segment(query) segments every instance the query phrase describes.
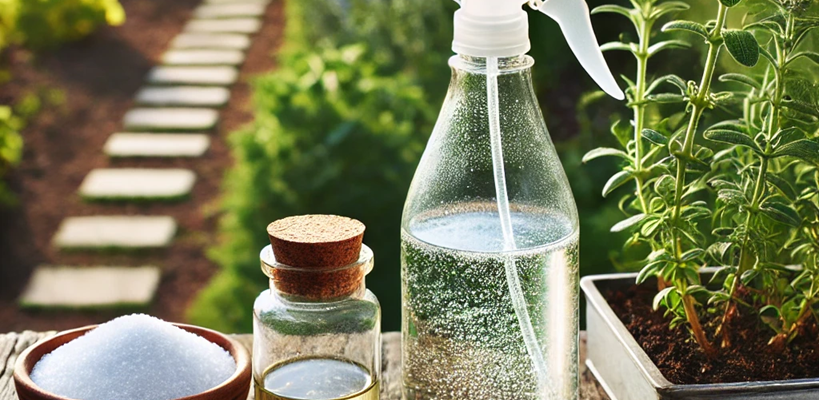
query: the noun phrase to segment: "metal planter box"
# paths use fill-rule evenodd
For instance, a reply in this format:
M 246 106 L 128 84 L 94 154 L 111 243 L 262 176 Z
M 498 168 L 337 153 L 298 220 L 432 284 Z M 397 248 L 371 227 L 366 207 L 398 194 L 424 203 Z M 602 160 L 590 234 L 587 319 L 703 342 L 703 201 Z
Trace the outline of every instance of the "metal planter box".
M 710 399 L 731 400 L 738 399 L 799 400 L 819 399 L 819 382 L 818 378 L 777 381 L 763 381 L 717 384 L 675 384 L 668 381 L 662 374 L 613 311 L 601 293 L 610 290 L 624 290 L 634 283 L 637 273 L 623 273 L 591 276 L 584 277 L 581 281 L 581 287 L 586 297 L 587 337 L 587 357 L 586 364 L 613 400 L 690 399 Z

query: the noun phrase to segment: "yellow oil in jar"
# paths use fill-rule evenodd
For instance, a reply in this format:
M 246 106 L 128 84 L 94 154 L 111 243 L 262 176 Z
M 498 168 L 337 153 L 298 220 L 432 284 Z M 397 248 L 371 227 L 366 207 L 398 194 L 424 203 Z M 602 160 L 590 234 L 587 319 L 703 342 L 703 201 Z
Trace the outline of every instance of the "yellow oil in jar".
M 260 400 L 379 400 L 379 381 L 374 378 L 368 369 L 357 363 L 339 358 L 300 358 L 271 366 L 266 370 L 261 378 L 255 378 L 255 399 Z

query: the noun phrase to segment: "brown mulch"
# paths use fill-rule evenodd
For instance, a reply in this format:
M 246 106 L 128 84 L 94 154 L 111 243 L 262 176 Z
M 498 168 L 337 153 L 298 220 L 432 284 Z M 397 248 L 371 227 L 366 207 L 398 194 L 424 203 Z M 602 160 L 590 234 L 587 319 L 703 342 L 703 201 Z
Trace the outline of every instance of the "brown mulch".
M 128 20 L 122 26 L 103 28 L 87 39 L 36 54 L 17 48 L 10 49 L 4 56 L 13 77 L 11 82 L 0 86 L 0 104 L 15 104 L 28 93 L 57 89 L 66 95 L 63 105 L 46 105 L 22 132 L 26 146 L 22 163 L 8 177 L 18 200 L 17 207 L 0 207 L 0 332 L 7 331 L 65 329 L 108 320 L 124 311 L 89 312 L 20 310 L 16 301 L 33 269 L 40 264 L 78 265 L 158 265 L 164 270 L 156 301 L 146 312 L 170 321 L 184 321 L 186 309 L 198 291 L 208 282 L 217 267 L 205 255 L 206 248 L 214 242 L 217 219 L 217 202 L 223 174 L 232 161 L 225 139 L 231 131 L 252 120 L 248 79 L 275 67 L 274 55 L 281 42 L 284 23 L 282 1 L 274 1 L 268 8 L 262 29 L 254 38 L 241 71 L 240 82 L 231 89 L 231 102 L 221 113 L 222 120 L 208 153 L 203 158 L 168 160 L 109 160 L 101 149 L 111 133 L 122 130 L 122 116 L 133 106 L 132 97 L 141 86 L 148 70 L 157 63 L 172 39 L 190 18 L 198 0 L 122 0 Z M 51 239 L 63 219 L 70 216 L 115 214 L 169 215 L 176 217 L 180 230 L 174 243 L 168 250 L 134 253 L 60 252 L 51 246 Z M 87 172 L 101 167 L 127 167 L 190 168 L 197 174 L 197 181 L 190 199 L 177 203 L 100 204 L 83 202 L 76 193 Z
M 669 329 L 669 320 L 663 317 L 662 312 L 652 310 L 652 300 L 656 292 L 656 286 L 642 285 L 630 287 L 626 292 L 612 292 L 604 294 L 616 314 L 669 381 L 681 384 L 714 383 L 781 380 L 819 377 L 819 331 L 815 324 L 811 324 L 784 349 L 776 349 L 767 344 L 774 332 L 759 321 L 758 317 L 749 310 L 742 311 L 731 321 L 732 347 L 719 349 L 716 357 L 709 359 L 690 336 L 685 328 Z M 713 339 L 715 321 L 704 321 L 708 335 Z

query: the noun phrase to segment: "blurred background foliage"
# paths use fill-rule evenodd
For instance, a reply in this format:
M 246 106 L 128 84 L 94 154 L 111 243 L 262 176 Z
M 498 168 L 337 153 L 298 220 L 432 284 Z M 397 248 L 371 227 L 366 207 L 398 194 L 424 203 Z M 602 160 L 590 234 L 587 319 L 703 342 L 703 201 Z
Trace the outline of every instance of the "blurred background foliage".
M 309 213 L 333 213 L 358 218 L 368 226 L 365 241 L 376 253 L 376 265 L 366 283 L 382 302 L 384 313 L 383 330 L 399 330 L 400 323 L 399 237 L 401 213 L 408 186 L 442 103 L 451 74 L 446 61 L 451 56 L 452 16 L 458 5 L 445 0 L 332 0 L 315 7 L 303 1 L 286 0 L 285 46 L 278 54 L 278 69 L 253 81 L 255 121 L 229 137 L 235 162 L 224 182 L 219 241 L 209 253 L 222 269 L 189 309 L 190 322 L 229 332 L 251 331 L 250 303 L 269 284 L 259 268 L 258 252 L 268 243 L 264 227 L 271 221 L 290 215 Z M 536 91 L 573 189 L 581 219 L 581 274 L 602 273 L 631 268 L 618 262 L 624 238 L 609 232 L 610 227 L 624 217 L 617 204 L 618 194 L 603 198 L 599 191 L 618 166 L 616 160 L 600 159 L 583 166 L 580 159 L 591 148 L 614 145 L 608 126 L 618 120 L 628 130 L 629 111 L 623 104 L 595 93 L 596 86 L 579 66 L 562 37 L 558 25 L 541 14 L 529 12 Z M 704 58 L 693 50 L 667 52 L 654 58 L 651 74 L 658 76 L 673 72 L 685 78 L 692 78 Z M 609 16 L 592 16 L 600 44 L 632 35 L 628 20 Z M 636 66 L 630 56 L 621 52 L 605 55 L 615 75 L 632 73 Z M 687 0 L 692 9 L 678 18 L 691 19 L 714 14 L 714 0 Z M 591 8 L 611 1 L 587 0 Z M 723 60 L 725 71 L 735 68 L 730 60 Z
M 123 8 L 117 0 L 0 0 L 0 49 L 11 44 L 19 44 L 32 49 L 41 49 L 55 46 L 61 43 L 77 40 L 87 36 L 102 25 L 118 25 L 124 23 L 125 15 Z
M 376 266 L 366 282 L 390 311 L 384 317 L 385 328 L 396 329 L 399 322 L 399 242 L 400 214 L 409 184 L 434 123 L 448 83 L 449 71 L 445 61 L 450 56 L 451 14 L 456 5 L 436 0 L 354 0 L 325 2 L 321 8 L 302 1 L 286 1 L 285 47 L 278 53 L 278 69 L 253 81 L 255 122 L 230 136 L 235 165 L 226 176 L 223 191 L 223 215 L 220 226 L 220 242 L 209 254 L 223 268 L 190 308 L 189 319 L 194 323 L 228 331 L 250 331 L 252 318 L 247 309 L 268 281 L 260 271 L 258 253 L 267 242 L 266 224 L 289 215 L 312 213 L 333 213 L 357 218 L 367 225 L 365 241 L 375 252 Z
M 90 34 L 102 25 L 119 25 L 125 21 L 125 13 L 118 0 L 0 0 L 0 85 L 13 79 L 6 67 L 6 58 L 9 46 L 20 46 L 27 49 L 38 50 L 54 47 L 62 43 L 78 40 Z M 30 93 L 22 97 L 15 105 L 0 105 L 0 206 L 12 203 L 14 200 L 3 179 L 6 175 L 21 159 L 23 147 L 23 139 L 20 133 L 27 119 L 32 117 L 39 110 L 41 102 L 41 93 Z M 54 94 L 53 90 L 42 89 L 47 93 L 45 101 L 51 101 Z

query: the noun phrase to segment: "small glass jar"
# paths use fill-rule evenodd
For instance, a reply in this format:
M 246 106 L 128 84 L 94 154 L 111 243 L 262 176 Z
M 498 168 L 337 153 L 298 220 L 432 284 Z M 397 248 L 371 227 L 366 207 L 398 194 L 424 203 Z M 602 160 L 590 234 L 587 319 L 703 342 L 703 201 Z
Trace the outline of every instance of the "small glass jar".
M 257 400 L 291 400 L 321 399 L 378 400 L 381 363 L 380 305 L 374 294 L 366 289 L 364 276 L 373 268 L 373 252 L 363 244 L 358 260 L 346 266 L 323 268 L 298 268 L 278 263 L 270 246 L 265 247 L 260 254 L 262 271 L 270 278 L 270 288 L 259 295 L 254 305 L 253 371 Z

